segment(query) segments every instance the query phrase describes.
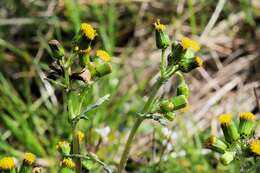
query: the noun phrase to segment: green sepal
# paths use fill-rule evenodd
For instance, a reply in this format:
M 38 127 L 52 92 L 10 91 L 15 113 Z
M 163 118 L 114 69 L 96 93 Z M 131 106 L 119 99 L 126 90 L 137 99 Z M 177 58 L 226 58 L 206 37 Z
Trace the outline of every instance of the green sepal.
M 216 152 L 223 154 L 225 153 L 228 147 L 227 146 L 225 142 L 215 136 L 210 136 L 212 137 L 209 137 L 206 144 L 206 148 L 208 148 Z
M 170 41 L 169 37 L 167 33 L 163 31 L 159 31 L 157 29 L 155 33 L 156 41 L 156 45 L 158 49 L 165 49 L 169 46 L 170 42 Z
M 177 115 L 173 112 L 166 112 L 168 113 L 164 114 L 165 118 L 170 121 L 173 121 L 176 116 Z
M 33 166 L 29 165 L 23 161 L 23 162 L 20 168 L 18 173 L 32 173 L 32 167 Z
M 96 73 L 97 71 L 96 75 L 99 77 L 102 77 L 112 72 L 112 66 L 108 63 L 101 63 L 103 64 L 98 64 L 96 67 Z
M 172 102 L 174 106 L 173 110 L 178 110 L 187 106 L 188 102 L 185 96 L 183 95 L 178 95 L 180 96 L 176 96 L 171 99 L 171 103 Z
M 238 132 L 237 128 L 234 122 L 233 121 L 227 124 L 221 124 L 221 127 L 226 141 L 230 143 L 231 143 L 239 139 L 240 137 L 239 133 Z
M 180 71 L 185 72 L 183 73 L 187 73 L 198 67 L 198 63 L 196 62 L 195 53 L 192 49 L 186 49 L 184 53 L 182 55 L 179 63 L 179 67 Z
M 189 95 L 189 88 L 185 81 L 182 81 L 177 88 L 177 95 L 179 96 L 180 95 L 184 95 L 187 99 Z
M 236 153 L 232 151 L 233 152 L 225 152 L 220 158 L 221 163 L 225 165 L 227 165 L 231 163 L 234 159 Z
M 59 172 L 60 173 L 75 173 L 75 169 L 70 168 L 62 166 L 62 167 Z
M 172 44 L 171 48 L 171 52 L 168 56 L 168 66 L 174 65 L 178 64 L 178 63 L 180 60 L 182 54 L 184 50 L 180 44 L 179 42 L 175 41 Z
M 249 120 L 240 119 L 239 128 L 239 132 L 242 137 L 244 137 L 249 136 L 252 132 L 254 126 L 254 122 Z
M 174 107 L 173 103 L 171 101 L 167 100 L 162 100 L 160 103 L 160 108 L 161 112 L 168 112 L 173 111 Z

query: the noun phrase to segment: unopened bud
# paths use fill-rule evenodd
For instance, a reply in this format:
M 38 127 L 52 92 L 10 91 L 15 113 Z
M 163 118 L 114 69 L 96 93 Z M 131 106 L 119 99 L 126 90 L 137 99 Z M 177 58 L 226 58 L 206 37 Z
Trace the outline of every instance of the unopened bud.
M 237 153 L 233 152 L 225 152 L 220 158 L 220 159 L 222 163 L 222 164 L 227 165 L 234 160 L 235 154 Z
M 174 110 L 178 110 L 187 106 L 188 102 L 185 96 L 183 95 L 178 95 L 180 96 L 176 96 L 172 98 L 171 102 L 173 103 L 174 107 L 173 111 Z
M 173 110 L 174 106 L 172 102 L 168 100 L 164 100 L 160 102 L 160 108 L 162 112 L 169 112 Z
M 62 46 L 57 40 L 50 40 L 49 43 L 49 45 L 52 51 L 53 55 L 53 57 L 58 59 L 62 58 L 65 54 L 64 48 Z

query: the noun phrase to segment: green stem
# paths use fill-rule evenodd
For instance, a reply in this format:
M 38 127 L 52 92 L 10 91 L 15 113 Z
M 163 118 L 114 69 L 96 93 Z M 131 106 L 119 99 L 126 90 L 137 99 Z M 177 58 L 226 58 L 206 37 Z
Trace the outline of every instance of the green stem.
M 80 154 L 80 146 L 79 141 L 77 137 L 77 132 L 75 126 L 73 128 L 73 139 L 72 144 L 73 148 L 72 149 L 72 153 L 78 155 L 76 154 Z M 76 157 L 75 156 L 74 161 L 76 165 L 76 173 L 81 173 L 82 168 L 81 167 L 81 159 Z
M 164 76 L 166 68 L 167 63 L 166 65 L 165 49 L 162 49 L 161 63 L 160 68 L 161 76 Z
M 139 127 L 145 118 L 141 117 L 138 117 L 135 122 L 133 127 L 132 128 L 126 143 L 123 153 L 121 157 L 120 163 L 118 169 L 118 173 L 122 173 L 123 172 L 127 161 L 131 146 L 132 142 L 134 138 L 135 134 L 137 131 Z M 149 111 L 154 101 L 158 90 L 159 90 L 165 80 L 164 78 L 159 78 L 152 88 L 152 91 L 149 98 L 144 107 L 142 111 L 142 113 L 150 112 Z

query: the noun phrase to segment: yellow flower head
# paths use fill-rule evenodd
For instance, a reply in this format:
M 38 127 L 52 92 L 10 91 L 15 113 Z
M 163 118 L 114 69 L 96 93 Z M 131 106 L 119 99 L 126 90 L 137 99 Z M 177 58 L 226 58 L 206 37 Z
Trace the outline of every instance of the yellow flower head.
M 15 165 L 14 160 L 10 157 L 5 157 L 1 159 L 0 162 L 0 170 L 10 170 L 15 167 Z
M 68 159 L 63 159 L 62 164 L 64 166 L 70 168 L 74 168 L 75 166 L 75 164 L 71 159 L 67 158 Z
M 207 140 L 206 144 L 207 146 L 211 146 L 215 143 L 217 139 L 216 136 L 212 135 L 213 136 L 210 136 Z
M 203 61 L 200 57 L 196 56 L 195 59 L 196 64 L 197 62 L 198 67 L 201 67 L 203 65 Z
M 160 32 L 164 31 L 166 29 L 165 25 L 164 25 L 160 23 L 160 19 L 156 19 L 158 20 L 154 23 L 155 30 L 159 31 Z
M 103 50 L 97 50 L 96 55 L 96 56 L 100 58 L 104 61 L 110 61 L 111 59 L 110 55 L 105 51 Z
M 61 149 L 63 147 L 67 145 L 71 145 L 66 141 L 59 141 L 57 145 L 56 146 L 57 149 Z
M 34 154 L 30 153 L 25 153 L 24 158 L 24 162 L 25 162 L 30 165 L 31 165 L 35 162 L 36 158 L 36 156 Z
M 83 132 L 81 131 L 77 131 L 77 133 L 76 133 L 78 141 L 81 142 L 83 141 L 85 136 Z
M 93 40 L 97 34 L 95 28 L 94 30 L 93 26 L 87 23 L 82 23 L 81 26 L 80 30 L 81 28 L 81 30 L 85 35 L 88 39 Z
M 245 120 L 254 121 L 256 118 L 254 114 L 250 112 L 241 112 L 240 115 L 240 119 Z
M 220 125 L 221 124 L 227 124 L 231 123 L 232 119 L 232 118 L 231 114 L 222 114 L 219 118 Z
M 196 51 L 197 51 L 201 48 L 200 47 L 199 43 L 198 43 L 195 41 L 185 37 L 185 39 L 184 37 L 181 41 L 181 46 L 185 49 L 191 48 L 192 49 Z
M 257 155 L 260 155 L 260 140 L 255 139 L 251 141 L 250 144 L 250 148 L 251 152 L 252 152 Z

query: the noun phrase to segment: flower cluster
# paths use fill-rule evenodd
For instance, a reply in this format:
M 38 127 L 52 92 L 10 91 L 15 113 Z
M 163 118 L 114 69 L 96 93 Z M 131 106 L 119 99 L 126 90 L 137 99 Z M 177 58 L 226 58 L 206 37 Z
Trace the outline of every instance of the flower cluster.
M 112 72 L 112 67 L 110 63 L 111 57 L 105 50 L 97 50 L 95 54 L 92 55 L 92 51 L 94 40 L 96 39 L 97 33 L 93 26 L 87 23 L 83 23 L 78 34 L 75 37 L 72 48 L 73 49 L 72 54 L 66 54 L 66 53 L 63 47 L 57 40 L 53 40 L 49 41 L 49 45 L 52 51 L 52 55 L 54 59 L 54 61 L 50 68 L 51 69 L 48 75 L 48 79 L 53 80 L 57 85 L 57 79 L 60 79 L 62 81 L 59 81 L 62 85 L 68 88 L 70 87 L 72 81 L 82 81 L 88 84 Z
M 21 165 L 20 166 L 19 170 L 16 170 L 16 165 L 13 158 L 11 157 L 5 157 L 0 160 L 0 172 L 7 173 L 31 173 L 35 162 L 36 160 L 36 156 L 34 154 L 30 153 L 25 153 L 23 157 L 23 161 Z
M 221 139 L 215 136 L 210 136 L 207 140 L 205 146 L 210 149 L 221 154 L 222 154 L 220 158 L 221 162 L 226 165 L 230 163 L 232 161 L 237 157 L 259 157 L 260 155 L 260 140 L 256 139 L 253 139 L 252 135 L 253 133 L 254 123 L 256 118 L 254 114 L 250 112 L 241 112 L 240 115 L 239 128 L 237 128 L 235 123 L 232 118 L 232 114 L 223 114 L 219 116 L 219 122 L 224 135 L 225 140 L 221 140 Z

